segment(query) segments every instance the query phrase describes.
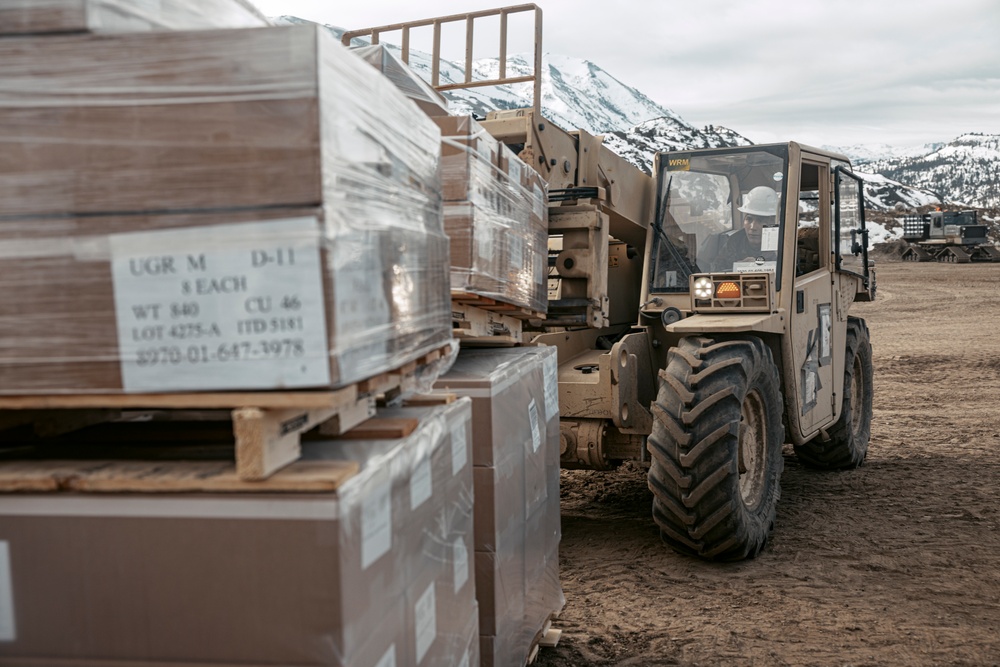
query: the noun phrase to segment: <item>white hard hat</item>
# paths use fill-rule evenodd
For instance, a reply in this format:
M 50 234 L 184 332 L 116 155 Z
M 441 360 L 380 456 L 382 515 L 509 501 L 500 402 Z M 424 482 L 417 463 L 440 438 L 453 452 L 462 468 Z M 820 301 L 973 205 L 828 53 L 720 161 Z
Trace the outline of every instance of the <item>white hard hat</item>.
M 759 186 L 752 189 L 744 197 L 744 204 L 737 210 L 751 215 L 762 216 L 776 216 L 778 207 L 777 194 L 772 188 L 765 186 Z

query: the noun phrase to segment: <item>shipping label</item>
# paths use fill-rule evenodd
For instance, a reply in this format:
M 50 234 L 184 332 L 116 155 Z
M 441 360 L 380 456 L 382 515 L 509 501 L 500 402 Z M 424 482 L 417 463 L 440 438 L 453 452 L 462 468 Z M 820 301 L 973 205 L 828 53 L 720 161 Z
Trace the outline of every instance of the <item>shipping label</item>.
M 544 219 L 545 214 L 546 198 L 545 193 L 536 183 L 533 188 L 532 210 L 535 217 L 539 219 Z
M 415 510 L 432 495 L 432 470 L 429 456 L 423 456 L 416 464 L 411 475 L 410 484 L 410 506 L 411 510 Z
M 454 590 L 456 594 L 460 591 L 469 578 L 469 562 L 468 551 L 463 538 L 458 536 L 453 543 L 453 552 L 454 556 L 453 565 L 453 576 Z
M 312 217 L 115 235 L 109 237 L 123 389 L 127 392 L 286 388 L 328 385 L 330 380 L 318 221 Z
M 540 426 L 535 399 L 533 398 L 529 401 L 528 409 L 529 425 L 531 430 L 532 450 L 533 452 L 537 452 L 542 442 L 542 437 L 539 430 Z
M 465 423 L 463 422 L 451 428 L 451 446 L 452 470 L 453 476 L 458 474 L 466 466 L 468 458 L 467 449 L 467 440 Z
M 522 171 L 522 167 L 520 161 L 516 158 L 512 152 L 511 153 L 508 159 L 508 173 L 511 183 L 520 186 L 523 178 Z
M 428 651 L 436 638 L 436 605 L 435 584 L 432 582 L 416 602 L 414 611 L 415 625 L 415 650 L 417 662 L 421 661 Z
M 390 550 L 392 542 L 391 497 L 391 484 L 387 481 L 371 490 L 362 503 L 361 512 L 361 559 L 362 569 L 366 569 L 373 563 Z
M 559 413 L 558 369 L 558 363 L 556 355 L 547 355 L 543 362 L 543 373 L 545 416 L 546 420 L 551 420 L 557 418 Z

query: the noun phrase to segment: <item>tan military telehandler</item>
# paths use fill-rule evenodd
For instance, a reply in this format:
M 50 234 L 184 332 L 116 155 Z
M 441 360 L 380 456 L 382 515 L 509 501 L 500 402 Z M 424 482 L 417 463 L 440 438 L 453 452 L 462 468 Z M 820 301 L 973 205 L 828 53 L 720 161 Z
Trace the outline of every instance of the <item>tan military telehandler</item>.
M 548 317 L 537 324 L 531 343 L 558 347 L 562 464 L 566 468 L 609 469 L 628 459 L 647 462 L 654 517 L 664 540 L 677 551 L 707 559 L 736 560 L 757 555 L 772 530 L 780 488 L 783 443 L 791 442 L 799 459 L 809 466 L 830 469 L 859 467 L 866 456 L 872 412 L 872 355 L 866 322 L 848 315 L 852 302 L 873 300 L 876 280 L 868 261 L 862 185 L 846 157 L 793 143 L 684 151 L 656 155 L 652 178 L 617 155 L 586 131 L 564 131 L 540 115 L 540 79 L 505 76 L 507 16 L 526 11 L 535 17 L 535 72 L 541 73 L 541 10 L 532 4 L 348 32 L 343 39 L 402 31 L 405 61 L 410 29 L 430 26 L 434 31 L 433 82 L 440 90 L 534 80 L 535 108 L 490 112 L 481 125 L 542 174 L 549 184 L 550 271 Z M 500 77 L 487 81 L 472 81 L 471 56 L 475 22 L 484 17 L 501 18 Z M 456 22 L 467 26 L 467 82 L 440 85 L 440 27 Z

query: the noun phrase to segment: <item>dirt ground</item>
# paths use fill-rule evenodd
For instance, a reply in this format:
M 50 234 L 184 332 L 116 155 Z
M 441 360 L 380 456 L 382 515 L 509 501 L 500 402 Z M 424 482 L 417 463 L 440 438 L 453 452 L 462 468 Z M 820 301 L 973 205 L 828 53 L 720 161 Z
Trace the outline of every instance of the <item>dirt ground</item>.
M 642 468 L 634 464 L 612 473 L 563 471 L 561 568 L 567 606 L 555 624 L 563 633 L 557 648 L 543 648 L 536 664 L 545 667 L 605 665 L 1000 665 L 1000 265 L 882 263 L 878 267 L 879 298 L 872 304 L 857 304 L 852 312 L 867 319 L 872 335 L 875 371 L 874 421 L 867 461 L 859 470 L 818 473 L 800 466 L 788 444 L 775 529 L 768 545 L 755 560 L 732 564 L 712 564 L 677 555 L 660 542 L 651 514 L 651 498 Z

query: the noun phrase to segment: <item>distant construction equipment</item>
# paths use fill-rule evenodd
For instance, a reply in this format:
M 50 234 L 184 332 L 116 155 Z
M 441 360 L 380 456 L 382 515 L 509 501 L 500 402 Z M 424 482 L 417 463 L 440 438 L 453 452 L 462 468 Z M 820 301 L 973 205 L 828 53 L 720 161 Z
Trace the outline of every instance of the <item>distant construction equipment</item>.
M 908 215 L 902 218 L 903 234 L 902 238 L 910 244 L 902 256 L 902 260 L 923 262 L 928 261 L 938 261 L 959 263 L 1000 261 L 1000 248 L 990 243 L 987 237 L 987 227 L 978 223 L 976 210 L 964 211 L 935 211 L 919 215 Z

